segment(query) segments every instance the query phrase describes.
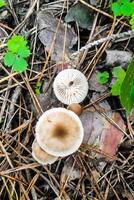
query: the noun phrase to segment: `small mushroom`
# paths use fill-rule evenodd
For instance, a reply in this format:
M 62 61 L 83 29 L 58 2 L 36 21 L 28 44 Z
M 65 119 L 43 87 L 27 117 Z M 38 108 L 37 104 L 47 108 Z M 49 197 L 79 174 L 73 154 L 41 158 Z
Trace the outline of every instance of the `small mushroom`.
M 55 162 L 58 158 L 59 157 L 56 157 L 47 153 L 43 150 L 41 148 L 37 142 L 37 140 L 35 139 L 32 145 L 32 155 L 37 162 L 43 165 L 51 164 Z
M 37 141 L 41 148 L 49 154 L 53 155 L 58 157 L 58 156 L 62 157 L 67 156 L 73 153 L 78 149 L 82 142 L 84 133 L 83 127 L 81 122 L 78 116 L 73 112 L 64 108 L 54 108 L 45 112 L 39 119 L 36 126 L 36 137 Z
M 80 104 L 74 103 L 72 104 L 70 104 L 67 108 L 67 109 L 72 111 L 79 116 L 80 116 L 82 112 L 82 108 Z
M 83 73 L 82 74 L 79 70 L 73 69 L 66 69 L 62 71 L 56 76 L 56 77 L 54 81 L 53 88 L 54 88 L 54 92 L 59 101 L 60 101 L 63 103 L 68 105 L 74 103 L 79 103 L 83 101 L 87 95 L 88 91 L 88 83 L 86 78 Z

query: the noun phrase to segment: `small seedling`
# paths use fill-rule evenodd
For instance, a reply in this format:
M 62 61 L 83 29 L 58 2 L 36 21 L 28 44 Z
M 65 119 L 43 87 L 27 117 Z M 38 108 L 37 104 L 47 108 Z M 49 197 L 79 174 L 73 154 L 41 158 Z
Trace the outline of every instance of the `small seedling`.
M 4 64 L 8 66 L 8 67 L 12 67 L 15 72 L 22 72 L 26 70 L 28 65 L 27 61 L 26 60 L 27 57 L 29 57 L 30 53 L 29 47 L 27 46 L 27 42 L 22 36 L 18 35 L 13 35 L 11 39 L 8 40 L 7 44 L 8 50 L 4 57 Z
M 112 73 L 115 78 L 117 78 L 115 82 L 113 83 L 111 88 L 111 92 L 113 96 L 117 96 L 121 94 L 120 93 L 121 86 L 126 74 L 124 70 L 120 67 L 117 67 L 113 68 L 113 69 Z
M 5 6 L 5 1 L 4 0 L 0 0 L 0 8 L 4 6 Z
M 106 84 L 108 81 L 109 77 L 109 73 L 105 71 L 103 72 L 99 72 L 96 74 L 98 82 L 101 84 Z
M 132 27 L 133 30 L 134 28 L 134 18 L 133 20 L 134 16 L 133 18 L 134 13 L 133 15 L 134 11 L 134 2 L 132 2 L 129 0 L 117 0 L 116 2 L 112 3 L 112 6 L 111 7 L 114 14 L 114 16 L 122 16 L 131 18 L 130 21 L 130 23 Z
M 42 82 L 37 82 L 35 86 L 35 91 L 36 95 L 40 95 L 41 93 L 41 88 Z

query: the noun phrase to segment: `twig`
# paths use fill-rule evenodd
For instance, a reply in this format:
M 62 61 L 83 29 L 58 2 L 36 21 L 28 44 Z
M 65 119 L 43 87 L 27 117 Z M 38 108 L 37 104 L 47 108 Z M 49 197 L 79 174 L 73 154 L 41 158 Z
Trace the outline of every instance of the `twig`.
M 15 107 L 15 103 L 16 103 L 19 96 L 21 92 L 21 87 L 18 85 L 14 91 L 14 92 L 12 96 L 11 101 L 13 103 L 10 104 L 9 113 L 8 120 L 7 121 L 7 125 L 6 129 L 10 128 L 11 124 L 10 125 L 10 121 L 14 112 Z
M 114 41 L 118 39 L 125 38 L 129 39 L 126 37 L 134 37 L 134 31 L 128 31 L 126 32 L 120 33 L 118 34 L 114 34 L 110 36 L 108 36 L 104 38 L 102 38 L 93 42 L 89 43 L 81 48 L 79 51 L 77 51 L 71 55 L 71 59 L 75 58 L 75 57 L 85 50 L 88 49 L 93 48 L 91 47 L 97 46 L 105 42 L 110 41 Z

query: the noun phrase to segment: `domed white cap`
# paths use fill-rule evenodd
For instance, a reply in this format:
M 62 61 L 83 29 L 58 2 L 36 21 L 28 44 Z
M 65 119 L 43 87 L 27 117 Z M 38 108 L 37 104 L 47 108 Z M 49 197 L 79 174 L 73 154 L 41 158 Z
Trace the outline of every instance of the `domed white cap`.
M 87 95 L 88 91 L 88 83 L 86 78 L 83 73 L 82 74 L 79 70 L 73 69 L 66 69 L 62 71 L 56 76 L 56 77 L 54 81 L 53 88 L 54 88 L 54 92 L 59 101 L 60 101 L 63 103 L 68 105 L 74 103 L 79 103 L 83 101 Z
M 35 139 L 32 145 L 32 155 L 35 160 L 39 163 L 43 165 L 51 164 L 55 162 L 58 158 L 59 157 L 56 157 L 47 153 L 41 149 L 41 148 L 37 142 L 37 140 Z
M 36 126 L 36 138 L 41 148 L 49 154 L 62 157 L 67 156 L 73 153 L 78 149 L 82 142 L 84 133 L 83 127 L 81 122 L 79 118 L 76 114 L 71 111 L 64 108 L 54 108 L 45 112 L 39 119 Z

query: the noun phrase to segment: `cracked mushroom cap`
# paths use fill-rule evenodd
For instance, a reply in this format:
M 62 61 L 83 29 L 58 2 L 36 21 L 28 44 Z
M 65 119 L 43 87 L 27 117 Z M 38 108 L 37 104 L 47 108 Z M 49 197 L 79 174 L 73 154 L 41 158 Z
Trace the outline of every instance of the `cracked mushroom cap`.
M 51 164 L 55 162 L 58 158 L 59 157 L 56 157 L 47 153 L 43 150 L 41 148 L 37 142 L 37 140 L 35 139 L 32 145 L 32 155 L 35 160 L 39 163 L 43 165 Z
M 79 70 L 73 69 L 66 69 L 62 71 L 56 76 L 56 77 L 54 81 L 53 88 L 54 88 L 54 92 L 59 101 L 60 101 L 63 103 L 68 105 L 74 103 L 79 103 L 83 101 L 87 95 L 88 91 L 88 83 L 86 78 L 83 73 L 82 74 Z
M 81 122 L 78 116 L 73 112 L 64 108 L 54 108 L 45 112 L 39 119 L 36 126 L 36 137 L 37 141 L 41 148 L 49 154 L 59 157 L 59 156 L 62 157 L 67 156 L 73 153 L 78 149 L 82 142 L 84 133 L 83 127 Z

